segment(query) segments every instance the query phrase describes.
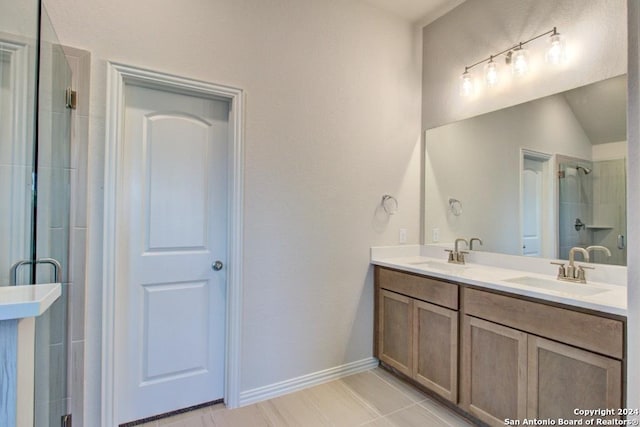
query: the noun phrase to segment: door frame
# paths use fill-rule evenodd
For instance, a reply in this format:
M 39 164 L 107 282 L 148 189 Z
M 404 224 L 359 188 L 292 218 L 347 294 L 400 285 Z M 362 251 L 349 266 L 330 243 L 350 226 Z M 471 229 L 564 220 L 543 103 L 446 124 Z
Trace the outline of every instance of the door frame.
M 119 193 L 117 182 L 122 152 L 125 103 L 124 96 L 125 86 L 134 85 L 179 93 L 213 98 L 229 102 L 228 175 L 227 270 L 227 284 L 224 397 L 225 404 L 231 408 L 239 406 L 240 397 L 240 360 L 242 305 L 243 186 L 244 166 L 243 135 L 244 91 L 238 88 L 210 83 L 109 61 L 107 65 L 107 102 L 106 119 L 103 250 L 102 350 L 103 355 L 101 377 L 102 406 L 101 415 L 102 426 L 109 427 L 114 425 L 117 413 L 115 355 L 116 264 L 117 260 L 116 247 L 118 199 Z
M 554 155 L 552 154 L 521 147 L 520 151 L 519 196 L 519 238 L 520 242 L 519 247 L 521 249 L 524 243 L 523 234 L 523 188 L 524 184 L 523 180 L 524 164 L 525 157 L 543 163 L 543 182 L 541 230 L 542 231 L 541 252 L 541 258 L 553 258 L 557 257 L 557 190 L 555 186 L 554 174 L 555 168 Z
M 11 122 L 12 138 L 14 142 L 11 162 L 15 166 L 26 165 L 26 151 L 32 135 L 29 129 L 29 100 L 35 87 L 26 80 L 31 66 L 35 66 L 29 59 L 29 51 L 30 47 L 27 41 L 16 40 L 16 36 L 0 33 L 0 55 L 6 55 L 6 60 L 9 64 L 11 85 L 12 89 L 11 98 L 13 108 L 12 115 L 8 117 Z M 27 224 L 31 219 L 31 202 L 27 201 L 32 197 L 30 192 L 15 191 L 13 187 L 10 197 L 13 208 L 9 218 L 11 229 L 7 243 L 7 255 L 11 263 L 30 257 L 29 250 L 29 244 L 25 243 L 24 232 L 25 228 L 29 228 L 29 241 L 31 241 L 31 226 Z M 11 174 L 11 181 L 20 183 L 23 172 L 14 166 Z M 29 202 L 28 213 L 15 207 L 23 207 Z M 29 156 L 29 161 L 33 160 Z

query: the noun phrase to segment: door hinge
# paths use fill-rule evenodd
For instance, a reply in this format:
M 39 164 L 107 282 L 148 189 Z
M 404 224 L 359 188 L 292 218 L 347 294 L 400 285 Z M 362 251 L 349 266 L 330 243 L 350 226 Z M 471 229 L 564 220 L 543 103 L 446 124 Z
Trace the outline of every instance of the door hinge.
M 67 88 L 66 91 L 66 97 L 65 95 L 66 103 L 66 108 L 72 109 L 76 109 L 77 105 L 77 92 L 71 89 L 72 88 Z
M 68 415 L 63 415 L 61 418 L 61 427 L 72 427 L 72 415 L 70 414 L 66 414 Z

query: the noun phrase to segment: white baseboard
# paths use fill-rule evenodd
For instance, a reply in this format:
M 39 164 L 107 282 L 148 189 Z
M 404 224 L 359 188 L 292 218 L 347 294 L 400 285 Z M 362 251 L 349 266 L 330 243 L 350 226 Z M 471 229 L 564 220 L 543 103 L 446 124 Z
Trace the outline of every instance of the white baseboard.
M 371 357 L 335 367 L 265 386 L 241 392 L 240 395 L 240 406 L 244 406 L 283 395 L 350 375 L 377 367 L 379 362 L 377 358 Z

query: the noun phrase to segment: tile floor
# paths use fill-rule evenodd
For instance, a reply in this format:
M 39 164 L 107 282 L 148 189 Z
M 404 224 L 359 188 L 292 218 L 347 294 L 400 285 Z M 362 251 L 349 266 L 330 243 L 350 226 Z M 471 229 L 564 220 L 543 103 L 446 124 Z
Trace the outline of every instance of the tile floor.
M 325 426 L 348 427 L 358 426 L 377 427 L 469 427 L 474 425 L 424 394 L 380 368 L 371 370 L 283 396 L 233 410 L 227 410 L 222 404 L 144 424 L 143 427 L 305 427 Z

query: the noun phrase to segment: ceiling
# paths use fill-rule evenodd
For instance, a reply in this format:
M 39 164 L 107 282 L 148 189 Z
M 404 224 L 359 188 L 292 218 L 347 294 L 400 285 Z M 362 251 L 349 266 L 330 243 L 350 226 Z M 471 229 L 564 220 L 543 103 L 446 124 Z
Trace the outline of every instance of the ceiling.
M 376 7 L 392 13 L 420 26 L 424 26 L 440 17 L 466 0 L 362 0 Z
M 621 76 L 585 86 L 564 93 L 565 98 L 577 119 L 585 131 L 592 144 L 623 141 L 627 141 L 626 127 L 627 81 L 625 77 Z

